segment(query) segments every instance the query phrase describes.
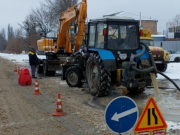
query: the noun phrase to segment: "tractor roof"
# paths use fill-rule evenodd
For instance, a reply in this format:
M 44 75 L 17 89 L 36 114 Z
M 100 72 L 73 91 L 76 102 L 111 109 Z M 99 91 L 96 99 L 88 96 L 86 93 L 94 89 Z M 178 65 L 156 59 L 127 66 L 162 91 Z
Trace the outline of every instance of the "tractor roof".
M 136 20 L 130 17 L 123 17 L 113 16 L 110 16 L 106 17 L 102 17 L 94 19 L 91 19 L 90 22 L 103 21 L 123 21 L 134 22 L 138 22 L 138 20 Z

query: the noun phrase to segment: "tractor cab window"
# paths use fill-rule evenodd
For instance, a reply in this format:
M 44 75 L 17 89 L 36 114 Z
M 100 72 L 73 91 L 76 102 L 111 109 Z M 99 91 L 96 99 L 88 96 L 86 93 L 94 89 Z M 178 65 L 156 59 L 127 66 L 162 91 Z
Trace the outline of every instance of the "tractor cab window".
M 108 48 L 111 49 L 115 50 L 120 49 L 136 49 L 138 47 L 137 40 L 138 36 L 137 38 L 137 27 L 134 25 L 109 25 L 108 28 Z
M 95 43 L 95 31 L 96 25 L 91 25 L 89 29 L 89 42 L 88 43 L 89 47 L 94 47 Z
M 104 24 L 102 23 L 101 23 L 97 24 L 97 26 L 96 37 L 95 48 L 104 48 L 104 35 L 103 37 Z

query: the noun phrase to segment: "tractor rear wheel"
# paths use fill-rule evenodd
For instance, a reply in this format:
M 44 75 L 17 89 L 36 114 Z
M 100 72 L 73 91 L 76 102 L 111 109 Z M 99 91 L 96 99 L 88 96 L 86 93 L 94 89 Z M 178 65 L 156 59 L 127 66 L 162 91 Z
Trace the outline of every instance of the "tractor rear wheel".
M 69 67 L 66 72 L 65 75 L 66 80 L 67 84 L 71 87 L 81 87 L 83 84 L 82 79 L 83 77 L 81 72 L 79 68 L 75 66 L 71 66 L 73 67 Z
M 87 62 L 86 69 L 86 78 L 89 88 L 89 89 L 91 93 L 91 95 L 96 96 L 106 96 L 108 93 L 110 88 L 111 80 L 110 74 L 109 72 L 105 70 L 103 62 L 98 54 L 94 54 L 93 56 L 90 56 Z

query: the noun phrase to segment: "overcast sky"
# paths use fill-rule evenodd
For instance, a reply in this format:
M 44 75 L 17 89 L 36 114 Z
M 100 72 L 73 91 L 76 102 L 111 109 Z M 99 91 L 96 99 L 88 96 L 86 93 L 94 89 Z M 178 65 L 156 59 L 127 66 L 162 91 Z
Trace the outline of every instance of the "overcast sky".
M 139 14 L 141 11 L 142 19 L 147 19 L 151 17 L 151 19 L 159 20 L 158 21 L 158 32 L 161 32 L 166 29 L 166 22 L 170 21 L 178 14 L 180 14 L 180 1 L 178 0 L 87 0 L 88 2 L 88 19 L 91 19 L 103 16 L 103 15 L 115 13 L 120 11 L 124 11 L 118 16 L 130 16 L 136 19 L 139 19 Z M 0 0 L 0 30 L 4 27 L 7 31 L 7 27 L 9 22 L 13 28 L 19 28 L 18 23 L 22 23 L 26 16 L 32 8 L 36 8 L 40 6 L 40 2 L 44 2 L 46 0 Z
M 32 8 L 35 8 L 33 9 L 40 7 L 40 2 L 44 2 L 44 0 L 0 0 L 0 31 L 3 27 L 7 31 L 8 24 L 10 24 L 14 29 L 19 28 L 20 28 L 18 24 L 19 23 L 23 24 L 21 23 L 26 19 L 24 18 L 28 15 Z

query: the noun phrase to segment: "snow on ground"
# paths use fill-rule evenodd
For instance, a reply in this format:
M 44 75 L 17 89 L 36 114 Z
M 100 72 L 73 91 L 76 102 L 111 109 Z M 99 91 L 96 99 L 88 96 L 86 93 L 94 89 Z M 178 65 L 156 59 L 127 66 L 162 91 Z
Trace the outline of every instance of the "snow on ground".
M 16 63 L 23 64 L 24 62 L 28 62 L 29 60 L 28 54 L 12 54 L 0 53 L 0 56 L 6 59 L 8 59 Z M 42 59 L 45 58 L 45 55 L 38 55 L 37 54 L 38 58 Z
M 12 54 L 0 53 L 0 57 L 2 57 L 6 59 L 8 59 L 16 63 L 23 64 L 24 64 L 24 63 L 29 61 L 28 54 Z M 167 70 L 163 73 L 172 79 L 180 79 L 180 63 L 170 63 L 169 65 L 168 63 L 168 66 Z M 171 96 L 166 96 L 168 97 L 164 99 L 157 104 L 159 105 L 169 108 L 167 107 L 174 108 L 178 108 L 176 107 L 180 108 L 180 100 L 174 99 L 174 95 L 169 95 Z M 167 131 L 168 130 L 180 129 L 180 123 L 177 122 L 167 121 L 166 122 L 168 126 L 168 127 Z M 158 75 L 157 79 L 166 79 L 163 76 L 159 75 Z M 146 91 L 144 92 L 148 95 L 149 94 L 153 94 L 153 91 Z M 43 55 L 38 55 L 38 58 L 42 59 L 46 57 Z M 166 91 L 171 91 L 171 89 L 167 89 Z M 164 94 L 163 96 L 165 96 Z
M 179 91 L 174 88 L 175 89 L 165 89 L 161 90 L 163 89 L 159 90 L 161 91 L 161 97 L 164 97 L 158 102 L 157 103 L 160 108 L 161 107 L 169 109 L 180 109 L 180 102 Z M 150 89 L 143 92 L 147 95 L 151 95 L 155 96 L 154 93 L 155 93 L 153 88 L 151 89 Z M 143 102 L 146 103 L 148 99 Z
M 168 66 L 167 70 L 163 73 L 172 79 L 180 79 L 180 63 L 169 63 Z M 157 80 L 158 79 L 166 79 L 164 77 L 158 74 Z
M 180 123 L 177 122 L 167 121 L 166 122 L 168 126 L 167 130 L 170 131 L 168 130 L 180 129 Z

